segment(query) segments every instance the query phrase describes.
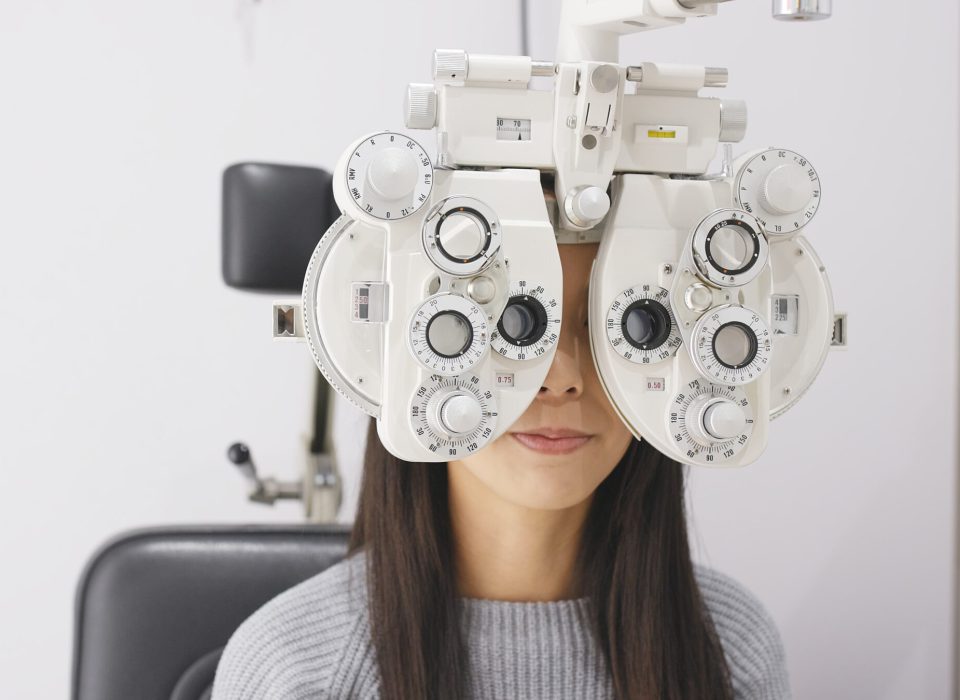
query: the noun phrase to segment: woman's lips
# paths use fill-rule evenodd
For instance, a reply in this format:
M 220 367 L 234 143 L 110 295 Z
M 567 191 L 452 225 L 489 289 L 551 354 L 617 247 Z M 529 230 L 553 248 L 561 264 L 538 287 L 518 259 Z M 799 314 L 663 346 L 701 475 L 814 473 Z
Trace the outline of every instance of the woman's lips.
M 522 444 L 535 451 L 546 454 L 565 454 L 573 452 L 590 440 L 592 436 L 586 435 L 579 436 L 549 437 L 541 434 L 512 432 L 511 435 Z

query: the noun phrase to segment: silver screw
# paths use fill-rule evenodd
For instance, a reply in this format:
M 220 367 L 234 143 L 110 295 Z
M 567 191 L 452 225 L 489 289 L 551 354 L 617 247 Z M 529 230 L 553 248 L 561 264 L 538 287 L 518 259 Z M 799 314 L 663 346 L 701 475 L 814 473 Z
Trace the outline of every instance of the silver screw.
M 566 126 L 572 129 L 576 128 L 577 120 L 576 115 L 569 115 L 566 119 Z
M 784 395 L 788 395 L 791 394 L 791 390 L 792 391 L 790 387 L 784 387 L 783 392 Z
M 673 266 L 669 264 L 665 264 L 663 267 L 663 273 L 667 275 L 668 275 L 672 274 L 673 270 Z

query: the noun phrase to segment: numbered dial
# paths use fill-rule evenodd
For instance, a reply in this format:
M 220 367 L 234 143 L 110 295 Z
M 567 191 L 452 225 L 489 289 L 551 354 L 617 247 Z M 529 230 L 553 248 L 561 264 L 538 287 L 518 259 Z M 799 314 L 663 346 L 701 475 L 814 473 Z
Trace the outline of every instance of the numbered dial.
M 473 453 L 488 443 L 496 427 L 497 411 L 492 391 L 483 385 L 476 375 L 470 374 L 456 377 L 431 376 L 429 382 L 419 387 L 415 393 L 410 405 L 411 426 L 419 442 L 432 452 L 451 458 L 462 457 Z
M 804 157 L 790 150 L 770 149 L 751 158 L 740 170 L 734 183 L 735 197 L 738 206 L 755 215 L 770 236 L 788 235 L 802 228 L 817 212 L 820 201 L 820 182 L 816 170 Z
M 426 368 L 439 374 L 450 376 L 470 371 L 482 358 L 488 344 L 488 327 L 484 313 L 475 303 L 459 295 L 448 293 L 443 293 L 431 296 L 417 308 L 411 319 L 409 334 L 410 348 L 416 359 Z
M 492 208 L 479 200 L 469 197 L 456 196 L 444 199 L 433 208 L 425 219 L 422 232 L 424 249 L 429 258 L 440 269 L 455 276 L 472 276 L 484 270 L 492 261 L 500 250 L 502 234 L 499 220 Z
M 697 226 L 692 237 L 693 256 L 700 274 L 705 280 L 723 287 L 741 286 L 750 282 L 762 271 L 769 257 L 769 246 L 760 222 L 748 212 L 736 209 L 722 209 L 713 212 L 704 218 Z
M 419 143 L 403 135 L 390 132 L 383 132 L 369 137 L 359 143 L 349 158 L 345 175 L 347 188 L 354 203 L 365 214 L 382 220 L 401 219 L 413 214 L 427 202 L 433 185 L 433 168 L 429 157 Z
M 754 423 L 753 410 L 743 390 L 736 386 L 723 386 L 697 379 L 688 383 L 683 391 L 674 398 L 668 418 L 668 429 L 676 445 L 688 458 L 699 460 L 706 463 L 723 462 L 735 457 L 744 447 L 751 437 Z
M 724 384 L 740 385 L 754 381 L 768 368 L 772 349 L 772 337 L 766 324 L 757 313 L 741 306 L 733 305 L 723 305 L 709 312 L 699 319 L 693 329 L 691 353 L 693 362 L 700 373 L 708 379 Z
M 491 336 L 491 345 L 494 351 L 512 360 L 529 360 L 542 356 L 558 339 L 561 320 L 561 307 L 556 298 L 548 295 L 542 285 L 536 285 L 526 280 L 519 280 L 510 288 L 510 296 L 495 330 Z
M 680 345 L 682 341 L 669 300 L 669 291 L 656 285 L 642 284 L 626 289 L 612 303 L 606 318 L 606 330 L 609 341 L 616 352 L 629 361 L 640 364 L 653 364 L 671 357 Z

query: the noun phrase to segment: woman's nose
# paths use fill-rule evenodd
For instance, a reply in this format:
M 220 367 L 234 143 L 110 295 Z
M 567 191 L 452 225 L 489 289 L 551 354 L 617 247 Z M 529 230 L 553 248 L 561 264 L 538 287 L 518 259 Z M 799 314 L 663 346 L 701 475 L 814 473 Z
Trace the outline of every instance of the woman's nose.
M 581 367 L 582 360 L 591 361 L 590 357 L 581 357 L 581 353 L 585 352 L 589 355 L 588 339 L 585 335 L 581 338 L 562 328 L 553 361 L 539 392 L 537 399 L 553 404 L 571 400 L 579 399 L 583 392 L 583 375 Z

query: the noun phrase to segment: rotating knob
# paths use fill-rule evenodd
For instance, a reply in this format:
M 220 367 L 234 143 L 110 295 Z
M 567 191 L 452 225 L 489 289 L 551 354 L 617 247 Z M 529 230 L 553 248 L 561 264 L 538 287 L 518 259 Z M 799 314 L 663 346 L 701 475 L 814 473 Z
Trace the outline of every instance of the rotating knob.
M 705 431 L 716 440 L 724 441 L 740 435 L 746 424 L 745 416 L 741 408 L 732 402 L 722 399 L 707 406 L 704 411 L 702 420 Z
M 413 154 L 400 148 L 394 147 L 385 149 L 377 154 L 367 170 L 367 184 L 384 200 L 393 201 L 410 198 L 417 184 L 418 166 Z
M 747 425 L 746 415 L 742 408 L 729 399 L 719 397 L 709 394 L 704 394 L 694 399 L 686 413 L 686 419 L 687 427 L 695 441 L 702 445 L 707 446 L 728 441 L 743 433 Z
M 405 126 L 412 129 L 430 129 L 435 126 L 437 115 L 437 99 L 436 90 L 433 84 L 426 84 L 410 83 L 408 87 L 404 102 Z
M 472 433 L 481 423 L 483 418 L 483 409 L 476 396 L 461 389 L 448 389 L 438 394 L 432 401 L 431 421 L 436 430 L 451 437 Z
M 429 157 L 420 144 L 406 135 L 386 131 L 364 137 L 347 151 L 346 162 L 338 164 L 349 205 L 338 198 L 338 203 L 345 212 L 352 208 L 353 214 L 385 220 L 403 219 L 413 214 L 429 201 L 433 182 L 433 168 Z
M 586 228 L 595 225 L 607 214 L 610 208 L 610 200 L 606 192 L 598 186 L 580 186 L 568 193 L 564 202 L 565 213 L 572 223 L 578 226 Z
M 772 214 L 783 215 L 800 211 L 807 206 L 814 194 L 814 187 L 805 169 L 794 163 L 790 163 L 777 166 L 766 177 L 760 194 L 761 206 Z
M 744 139 L 747 127 L 747 106 L 744 100 L 720 99 L 720 128 L 718 140 L 722 143 L 738 143 Z

